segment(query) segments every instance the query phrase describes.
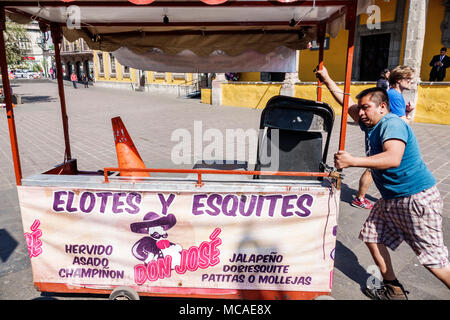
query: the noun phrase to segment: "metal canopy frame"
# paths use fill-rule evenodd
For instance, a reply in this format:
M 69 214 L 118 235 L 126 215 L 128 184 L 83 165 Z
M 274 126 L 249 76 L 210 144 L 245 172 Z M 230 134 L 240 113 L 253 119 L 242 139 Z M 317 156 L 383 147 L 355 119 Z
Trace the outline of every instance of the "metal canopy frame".
M 319 68 L 323 68 L 324 45 L 326 25 L 346 13 L 346 28 L 349 32 L 348 37 L 344 91 L 344 104 L 342 112 L 339 146 L 339 150 L 344 150 L 352 69 L 357 5 L 357 0 L 310 0 L 285 3 L 277 1 L 229 1 L 213 6 L 200 1 L 158 1 L 144 5 L 136 5 L 128 1 L 80 1 L 64 2 L 60 0 L 48 1 L 39 1 L 3 1 L 0 5 L 0 62 L 2 78 L 12 155 L 17 187 L 22 184 L 22 173 L 10 87 L 6 57 L 5 41 L 3 32 L 6 28 L 6 12 L 23 15 L 29 19 L 33 17 L 22 10 L 26 7 L 67 7 L 73 5 L 81 7 L 113 7 L 118 9 L 126 7 L 138 9 L 143 6 L 162 7 L 213 7 L 219 10 L 223 7 L 250 7 L 254 8 L 261 7 L 311 7 L 341 6 L 343 7 L 325 19 L 320 21 L 299 21 L 296 26 L 317 26 L 317 38 L 319 45 Z M 60 45 L 62 41 L 62 22 L 52 21 L 36 17 L 32 18 L 49 27 L 55 47 L 55 56 L 57 71 L 57 78 L 65 145 L 64 164 L 72 159 L 70 144 L 69 128 L 62 73 Z M 215 22 L 201 23 L 193 21 L 187 23 L 179 23 L 179 26 L 188 26 L 200 28 L 206 26 L 225 26 L 242 27 L 242 30 L 234 30 L 229 32 L 238 33 L 245 33 L 245 26 L 280 26 L 287 25 L 288 21 L 253 21 Z M 143 23 L 129 21 L 120 23 L 96 22 L 95 26 L 126 26 L 137 27 L 142 26 L 155 27 L 162 26 L 164 23 Z M 322 102 L 322 84 L 318 80 L 317 100 Z M 306 173 L 315 176 L 323 176 L 324 172 Z M 202 170 L 197 170 L 196 173 L 201 174 Z
M 205 8 L 214 9 L 218 7 L 225 8 L 286 8 L 333 7 L 341 8 L 322 21 L 318 20 L 307 20 L 297 21 L 294 27 L 288 25 L 288 21 L 284 20 L 280 21 L 256 21 L 246 20 L 230 22 L 220 21 L 199 22 L 195 21 L 183 22 L 170 22 L 170 26 L 181 27 L 191 26 L 195 27 L 218 26 L 235 26 L 239 27 L 252 26 L 284 26 L 286 31 L 292 32 L 302 26 L 312 26 L 324 23 L 328 23 L 345 14 L 345 10 L 353 5 L 353 0 L 298 0 L 293 2 L 263 1 L 228 1 L 219 5 L 209 5 L 200 1 L 165 1 L 159 0 L 153 3 L 139 6 L 127 1 L 118 2 L 114 1 L 81 1 L 61 2 L 64 0 L 58 0 L 48 1 L 38 1 L 40 8 L 62 8 L 72 6 L 77 6 L 81 8 L 93 8 L 97 7 L 104 8 L 133 8 L 140 7 L 163 8 L 168 9 L 172 8 L 185 9 Z M 51 21 L 44 18 L 32 15 L 24 10 L 28 7 L 36 7 L 36 1 L 4 1 L 2 5 L 10 12 L 22 15 L 29 18 L 33 18 L 37 21 L 47 24 L 54 23 L 64 26 L 64 22 Z M 119 26 L 146 27 L 167 27 L 167 23 L 161 22 L 135 21 L 124 22 L 90 21 L 80 23 L 82 27 L 106 27 Z
M 36 6 L 38 2 L 43 7 L 67 7 L 73 5 L 88 7 L 100 6 L 117 7 L 135 7 L 139 6 L 166 7 L 208 7 L 213 5 L 202 1 L 173 1 L 161 0 L 146 4 L 137 5 L 129 1 L 111 1 L 105 0 L 101 1 L 97 0 L 90 1 L 84 0 L 85 1 L 75 0 L 66 2 L 63 0 L 49 0 L 37 1 L 17 0 L 15 1 L 8 0 L 4 1 L 3 0 L 4 6 L 13 7 L 17 7 Z M 250 0 L 234 1 L 226 1 L 223 3 L 214 5 L 216 7 L 240 7 L 244 6 L 251 7 L 259 7 L 263 6 L 267 7 L 296 6 L 311 7 L 315 4 L 317 6 L 333 6 L 338 5 L 349 6 L 353 6 L 353 0 L 315 0 L 279 1 Z

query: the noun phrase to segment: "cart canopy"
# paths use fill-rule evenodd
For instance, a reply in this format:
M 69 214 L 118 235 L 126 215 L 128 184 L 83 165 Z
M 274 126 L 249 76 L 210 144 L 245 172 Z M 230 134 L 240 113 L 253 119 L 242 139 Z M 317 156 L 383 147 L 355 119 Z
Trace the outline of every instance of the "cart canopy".
M 157 49 L 167 54 L 177 54 L 187 49 L 199 56 L 207 56 L 214 52 L 220 51 L 230 56 L 235 56 L 252 49 L 262 54 L 271 52 L 282 46 L 295 50 L 306 49 L 309 42 L 316 39 L 318 24 L 326 24 L 327 32 L 332 36 L 336 36 L 340 29 L 345 26 L 345 16 L 348 6 L 353 4 L 354 0 L 313 0 L 303 1 L 289 0 L 267 1 L 231 0 L 174 1 L 158 0 L 133 0 L 95 1 L 83 0 L 69 1 L 55 0 L 33 1 L 18 0 L 14 1 L 3 1 L 8 17 L 16 22 L 25 23 L 35 20 L 42 22 L 42 26 L 52 23 L 59 24 L 67 40 L 72 41 L 83 38 L 91 49 L 112 52 L 124 47 L 136 54 L 145 54 Z M 368 6 L 373 4 L 374 0 L 358 0 L 357 14 L 365 12 Z

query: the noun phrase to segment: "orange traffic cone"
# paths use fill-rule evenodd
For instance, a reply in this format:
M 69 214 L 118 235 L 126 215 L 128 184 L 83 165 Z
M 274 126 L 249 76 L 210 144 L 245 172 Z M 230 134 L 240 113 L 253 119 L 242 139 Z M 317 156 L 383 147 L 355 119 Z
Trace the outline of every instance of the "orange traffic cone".
M 140 156 L 136 148 L 123 123 L 120 117 L 111 118 L 113 130 L 119 168 L 146 168 L 143 161 Z M 119 176 L 151 177 L 148 172 L 121 172 Z

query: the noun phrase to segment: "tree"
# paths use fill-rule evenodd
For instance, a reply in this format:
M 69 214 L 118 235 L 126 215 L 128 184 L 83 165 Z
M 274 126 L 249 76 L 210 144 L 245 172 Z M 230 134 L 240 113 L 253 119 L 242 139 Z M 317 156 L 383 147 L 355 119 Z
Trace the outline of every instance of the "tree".
M 34 63 L 33 65 L 32 63 L 31 70 L 31 71 L 36 72 L 42 72 L 43 70 L 43 69 L 40 64 L 36 63 Z
M 29 41 L 26 32 L 25 28 L 21 25 L 10 21 L 6 21 L 5 41 L 7 62 L 8 65 L 12 66 L 21 64 L 23 62 L 23 58 L 26 49 L 21 46 L 24 42 Z

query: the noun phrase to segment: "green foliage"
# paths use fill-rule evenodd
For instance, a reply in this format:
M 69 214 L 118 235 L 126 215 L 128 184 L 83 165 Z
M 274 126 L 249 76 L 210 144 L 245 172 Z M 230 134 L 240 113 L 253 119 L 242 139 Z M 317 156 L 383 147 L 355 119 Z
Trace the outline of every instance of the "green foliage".
M 39 65 L 41 64 L 36 63 L 31 66 L 31 71 L 36 72 L 41 72 L 43 70 L 41 66 Z
M 21 25 L 10 21 L 6 21 L 5 42 L 6 49 L 7 65 L 14 66 L 22 64 L 23 60 L 22 58 L 25 54 L 25 50 L 19 45 L 25 41 L 23 40 L 28 40 L 25 28 Z

